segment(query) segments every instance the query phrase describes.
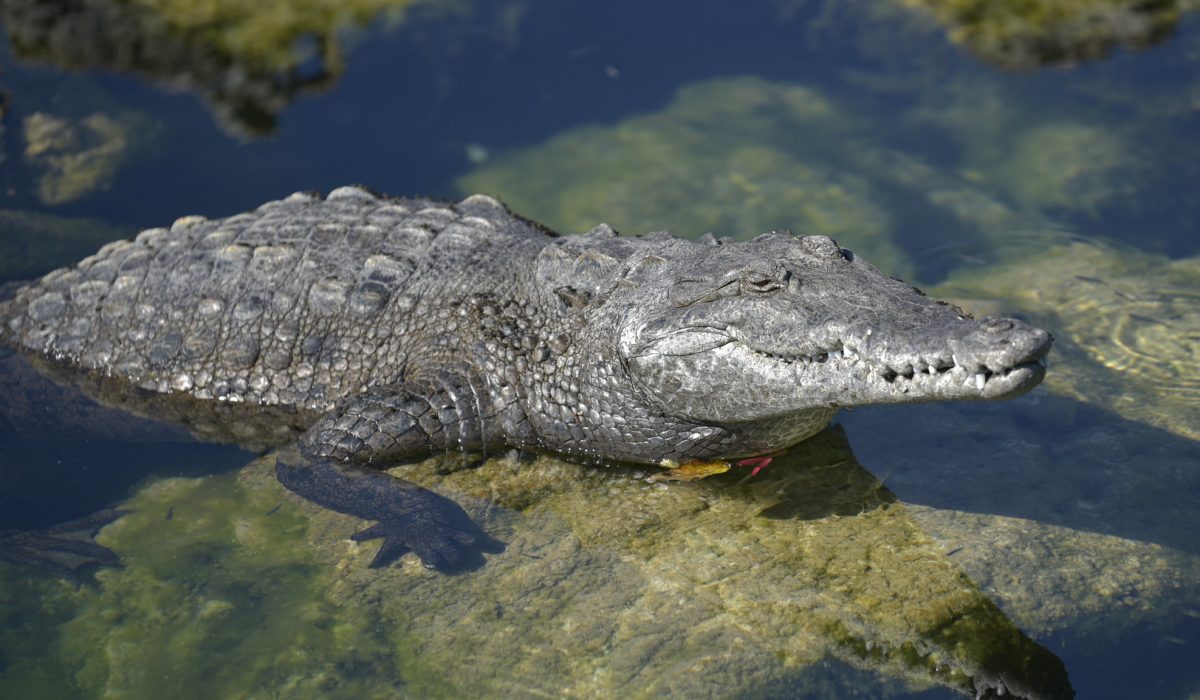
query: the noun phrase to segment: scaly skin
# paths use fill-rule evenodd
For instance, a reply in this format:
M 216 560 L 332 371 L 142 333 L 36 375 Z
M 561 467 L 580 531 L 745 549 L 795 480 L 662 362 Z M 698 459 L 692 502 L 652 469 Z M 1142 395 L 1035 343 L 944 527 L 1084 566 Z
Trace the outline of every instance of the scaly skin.
M 371 468 L 450 449 L 532 447 L 587 458 L 653 463 L 760 455 L 788 446 L 821 430 L 838 407 L 887 402 L 1008 397 L 1039 383 L 1050 335 L 1015 319 L 973 319 L 890 278 L 825 237 L 771 233 L 748 242 L 685 241 L 661 232 L 638 238 L 619 237 L 604 224 L 581 236 L 559 237 L 479 194 L 454 205 L 419 199 L 390 199 L 347 186 L 324 198 L 302 193 L 223 220 L 189 217 L 103 248 L 96 255 L 23 288 L 0 311 L 7 338 L 54 377 L 78 385 L 101 402 L 184 425 L 201 438 L 258 447 L 300 445 L 282 458 L 277 471 L 284 485 L 324 506 L 381 522 L 362 534 L 386 539 L 375 564 L 385 563 L 412 547 L 427 565 L 450 569 L 478 562 L 477 552 L 495 547 L 451 502 Z

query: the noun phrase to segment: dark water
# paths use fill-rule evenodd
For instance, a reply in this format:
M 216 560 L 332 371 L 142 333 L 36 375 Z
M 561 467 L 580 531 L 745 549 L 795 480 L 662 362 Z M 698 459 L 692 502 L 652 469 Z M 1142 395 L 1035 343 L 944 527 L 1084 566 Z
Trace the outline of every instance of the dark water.
M 996 406 L 925 406 L 859 410 L 839 417 L 856 459 L 906 510 L 906 520 L 1012 629 L 1062 661 L 1078 697 L 1183 698 L 1200 694 L 1200 447 L 1200 158 L 1200 18 L 1142 9 L 1107 14 L 1088 34 L 1017 23 L 1025 32 L 988 43 L 1012 17 L 965 26 L 883 2 L 670 3 L 592 2 L 430 3 L 400 18 L 364 8 L 365 24 L 307 29 L 285 37 L 282 59 L 265 59 L 156 17 L 99 23 L 56 50 L 29 16 L 69 11 L 52 2 L 0 2 L 8 41 L 0 37 L 3 123 L 0 180 L 0 281 L 27 279 L 78 259 L 104 242 L 189 214 L 225 216 L 295 192 L 360 183 L 382 192 L 454 198 L 480 189 L 499 196 L 519 212 L 569 234 L 606 220 L 630 235 L 665 227 L 680 233 L 748 236 L 775 228 L 830 234 L 875 262 L 975 311 L 1014 310 L 1052 329 L 1058 342 L 1047 384 L 1026 398 Z M 365 651 L 309 685 L 295 683 L 280 648 L 305 645 L 283 628 L 247 647 L 218 637 L 270 624 L 271 615 L 328 584 L 328 554 L 297 556 L 279 588 L 258 591 L 235 607 L 266 616 L 180 633 L 177 654 L 147 652 L 176 638 L 135 633 L 155 601 L 145 580 L 105 579 L 80 589 L 12 567 L 2 570 L 0 696 L 139 696 L 177 686 L 145 680 L 162 664 L 163 677 L 202 678 L 186 694 L 301 697 L 316 691 L 364 696 L 697 694 L 718 697 L 953 697 L 956 683 L 870 651 L 877 636 L 902 647 L 901 621 L 854 608 L 875 593 L 841 597 L 856 581 L 779 583 L 766 592 L 782 601 L 816 598 L 850 633 L 797 629 L 791 641 L 760 618 L 729 615 L 753 648 L 743 677 L 723 666 L 709 678 L 694 648 L 598 671 L 585 662 L 613 655 L 565 636 L 557 643 L 582 662 L 574 672 L 472 653 L 472 666 L 514 667 L 509 683 L 456 681 L 443 659 L 465 652 L 428 647 L 449 628 L 392 634 L 390 612 L 356 628 L 346 608 L 366 603 L 344 592 L 319 629 L 358 629 Z M 158 507 L 149 534 L 212 504 L 195 484 L 227 479 L 251 457 L 234 449 L 112 439 L 112 432 L 54 438 L 17 426 L 0 435 L 0 529 L 43 528 L 132 496 Z M 199 569 L 236 570 L 239 555 L 218 548 L 169 569 L 194 585 L 180 601 L 201 600 Z M 488 628 L 469 607 L 461 618 L 485 635 L 552 635 L 570 616 L 534 618 L 546 628 Z M 131 59 L 113 46 L 179 46 L 180 60 Z M 664 639 L 685 639 L 698 620 L 665 616 L 653 622 Z M 215 670 L 230 647 L 234 665 L 261 670 L 230 679 Z M 138 572 L 136 538 L 109 542 Z M 630 601 L 616 595 L 590 612 L 616 618 Z M 625 562 L 644 555 L 619 543 L 595 548 Z M 656 686 L 645 680 L 680 670 L 694 683 Z M 954 638 L 958 649 L 981 645 L 992 627 Z M 413 605 L 448 605 L 419 588 Z M 324 38 L 337 55 L 303 55 Z M 613 574 L 602 566 L 581 576 L 593 583 Z M 968 654 L 978 664 L 1022 665 Z M 95 35 L 119 23 L 130 34 Z M 532 575 L 519 586 L 549 586 Z

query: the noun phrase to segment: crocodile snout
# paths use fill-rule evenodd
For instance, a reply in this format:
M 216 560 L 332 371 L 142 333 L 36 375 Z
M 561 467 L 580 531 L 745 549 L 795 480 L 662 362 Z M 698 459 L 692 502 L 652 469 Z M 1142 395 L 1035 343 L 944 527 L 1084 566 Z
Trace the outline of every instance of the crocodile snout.
M 1047 331 L 1033 326 L 1019 319 L 1003 317 L 985 317 L 967 326 L 961 334 L 951 340 L 950 345 L 956 364 L 966 367 L 994 371 L 1004 370 L 1022 364 L 1036 362 L 1046 355 L 1052 344 L 1052 337 Z

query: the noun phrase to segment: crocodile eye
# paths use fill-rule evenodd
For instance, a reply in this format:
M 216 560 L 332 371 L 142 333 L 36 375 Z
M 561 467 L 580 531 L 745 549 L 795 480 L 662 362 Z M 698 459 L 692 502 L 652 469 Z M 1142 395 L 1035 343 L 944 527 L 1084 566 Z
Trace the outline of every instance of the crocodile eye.
M 742 280 L 742 287 L 743 291 L 748 292 L 763 293 L 775 291 L 782 288 L 782 284 L 780 280 L 773 276 L 763 273 L 753 272 L 746 275 Z

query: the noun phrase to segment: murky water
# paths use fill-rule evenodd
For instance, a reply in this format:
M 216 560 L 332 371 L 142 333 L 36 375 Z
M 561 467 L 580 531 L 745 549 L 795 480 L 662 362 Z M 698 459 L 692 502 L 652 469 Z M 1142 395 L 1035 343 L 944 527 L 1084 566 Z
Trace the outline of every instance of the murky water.
M 628 235 L 657 229 L 747 237 L 775 228 L 831 235 L 885 269 L 976 312 L 1016 311 L 1057 336 L 1046 384 L 1024 398 L 999 404 L 858 409 L 751 480 L 733 472 L 686 484 L 648 483 L 644 470 L 592 468 L 555 460 L 435 458 L 405 474 L 454 498 L 507 547 L 476 571 L 447 578 L 406 559 L 392 569 L 367 569 L 375 547 L 347 539 L 361 524 L 292 499 L 271 477 L 270 457 L 177 441 L 139 426 L 41 412 L 56 397 L 5 395 L 0 450 L 0 530 L 40 530 L 115 506 L 127 512 L 96 536 L 122 560 L 78 582 L 62 574 L 88 556 L 87 534 L 102 521 L 0 539 L 0 697 L 947 697 L 1001 686 L 1026 697 L 1197 697 L 1200 685 L 1200 235 L 1200 19 L 1194 3 L 1095 2 L 1021 14 L 1003 3 L 892 2 L 775 0 L 757 4 L 423 0 L 224 2 L 217 3 L 2 0 L 0 57 L 0 281 L 26 279 L 81 258 L 103 243 L 192 213 L 223 217 L 293 191 L 360 183 L 388 193 L 455 197 L 482 190 L 561 232 L 581 232 L 604 220 Z M 17 563 L 50 546 L 52 571 Z

